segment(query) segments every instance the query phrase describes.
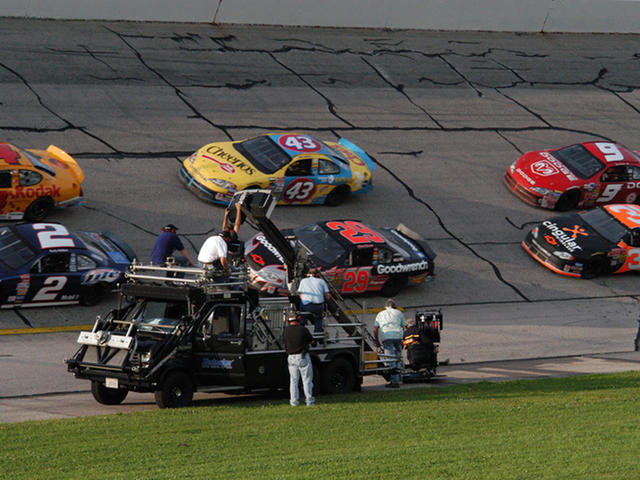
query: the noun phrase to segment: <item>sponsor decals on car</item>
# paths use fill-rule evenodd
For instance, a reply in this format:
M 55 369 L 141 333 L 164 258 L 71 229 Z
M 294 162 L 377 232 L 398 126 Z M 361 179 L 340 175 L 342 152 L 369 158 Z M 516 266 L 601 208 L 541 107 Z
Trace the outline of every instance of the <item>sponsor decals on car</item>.
M 546 160 L 542 160 L 533 163 L 530 167 L 532 172 L 538 175 L 543 176 L 549 176 L 557 174 L 560 171 L 552 164 Z
M 559 161 L 548 152 L 540 152 L 540 155 L 545 158 L 571 181 L 577 181 L 577 178 L 563 163 Z
M 88 285 L 88 286 L 96 284 L 99 282 L 103 282 L 112 283 L 118 280 L 121 276 L 121 272 L 111 269 L 95 269 L 86 272 L 83 276 L 81 282 L 84 285 Z
M 206 151 L 212 155 L 215 155 L 219 157 L 219 159 L 225 160 L 238 169 L 249 175 L 253 175 L 255 171 L 254 167 L 245 160 L 237 157 L 230 153 L 225 151 L 221 146 L 213 145 L 208 147 Z
M 405 273 L 422 270 L 427 270 L 429 267 L 429 263 L 426 261 L 417 262 L 408 264 L 396 264 L 378 265 L 374 268 L 377 274 L 390 274 Z
M 577 250 L 582 250 L 582 248 L 575 240 L 578 234 L 584 235 L 588 235 L 585 230 L 579 231 L 580 227 L 576 225 L 574 230 L 559 227 L 553 222 L 547 220 L 541 223 L 548 229 L 558 242 L 570 252 L 573 252 Z M 572 232 L 572 236 L 568 235 L 565 230 Z M 546 235 L 544 239 L 548 239 Z M 551 245 L 556 245 L 555 243 Z

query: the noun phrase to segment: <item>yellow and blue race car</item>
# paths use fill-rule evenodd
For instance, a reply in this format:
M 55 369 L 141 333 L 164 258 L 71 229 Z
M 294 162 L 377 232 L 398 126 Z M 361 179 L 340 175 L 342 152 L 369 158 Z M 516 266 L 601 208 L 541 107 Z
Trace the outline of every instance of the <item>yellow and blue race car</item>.
M 232 142 L 212 143 L 202 147 L 183 162 L 179 175 L 181 179 L 190 190 L 203 200 L 227 205 L 236 192 L 249 188 L 269 189 L 280 204 L 323 204 L 334 206 L 341 204 L 353 193 L 364 193 L 372 189 L 372 173 L 375 168 L 374 162 L 365 151 L 342 137 L 338 142 L 320 141 L 306 134 L 292 133 L 272 133 Z

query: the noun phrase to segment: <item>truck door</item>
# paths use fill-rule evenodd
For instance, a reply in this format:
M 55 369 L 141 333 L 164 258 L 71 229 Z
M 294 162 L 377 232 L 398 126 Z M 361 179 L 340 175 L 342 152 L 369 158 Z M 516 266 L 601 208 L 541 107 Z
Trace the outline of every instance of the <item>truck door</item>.
M 245 350 L 244 329 L 244 304 L 223 304 L 217 303 L 206 313 L 199 332 L 196 333 L 196 353 L 197 361 L 196 370 L 199 384 L 205 386 L 219 385 L 224 386 L 245 385 L 245 373 L 244 354 Z

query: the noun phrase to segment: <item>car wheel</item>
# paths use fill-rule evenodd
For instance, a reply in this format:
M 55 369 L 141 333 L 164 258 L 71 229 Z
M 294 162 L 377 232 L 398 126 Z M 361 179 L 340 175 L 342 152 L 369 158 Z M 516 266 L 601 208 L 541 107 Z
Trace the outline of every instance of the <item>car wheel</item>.
M 105 387 L 101 382 L 95 380 L 91 382 L 91 391 L 93 396 L 98 403 L 106 405 L 117 405 L 123 402 L 128 393 L 128 389 L 114 389 Z
M 559 211 L 566 211 L 571 210 L 576 208 L 578 203 L 580 199 L 580 194 L 579 190 L 574 189 L 564 193 L 558 200 L 554 208 Z
M 606 266 L 606 259 L 602 255 L 598 255 L 587 262 L 586 261 L 582 271 L 582 278 L 587 279 L 592 279 L 603 274 L 605 270 Z
M 353 392 L 356 381 L 353 364 L 344 358 L 337 358 L 330 362 L 328 366 L 324 369 L 322 381 L 322 392 L 329 394 L 340 394 Z
M 104 297 L 106 293 L 106 287 L 102 284 L 96 284 L 94 285 L 81 287 L 80 294 L 79 303 L 84 306 L 90 306 L 97 305 Z
M 192 402 L 194 390 L 193 384 L 189 376 L 183 372 L 175 372 L 168 375 L 161 385 L 159 390 L 155 392 L 155 400 L 157 405 L 161 408 L 176 408 L 188 406 Z
M 325 200 L 325 205 L 330 206 L 338 206 L 345 202 L 350 195 L 350 190 L 348 186 L 344 185 L 343 186 L 339 186 L 333 189 L 327 196 Z
M 387 297 L 392 297 L 396 295 L 406 286 L 407 282 L 407 277 L 399 277 L 389 277 L 384 284 L 380 292 L 382 296 Z
M 42 220 L 49 214 L 53 207 L 53 202 L 50 198 L 42 197 L 35 200 L 29 205 L 25 211 L 24 215 L 24 219 L 31 222 L 37 222 Z

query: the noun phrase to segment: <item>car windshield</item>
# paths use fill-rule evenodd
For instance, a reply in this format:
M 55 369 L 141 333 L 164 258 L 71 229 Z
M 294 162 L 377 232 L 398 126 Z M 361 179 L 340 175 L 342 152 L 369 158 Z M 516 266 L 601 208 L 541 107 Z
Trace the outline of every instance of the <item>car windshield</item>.
M 181 322 L 181 318 L 186 315 L 187 309 L 186 302 L 180 302 L 160 300 L 146 300 L 141 302 L 130 312 L 128 316 L 130 320 L 137 324 L 138 331 L 153 332 L 164 334 L 173 334 Z
M 108 258 L 98 244 L 94 240 L 91 236 L 91 232 L 76 232 L 76 234 L 83 242 L 88 250 L 92 252 L 93 256 L 98 258 L 104 262 L 108 262 Z
M 235 148 L 243 155 L 260 171 L 268 174 L 273 173 L 287 164 L 292 158 L 285 152 L 274 142 L 267 136 L 261 136 L 249 139 L 235 145 Z
M 589 179 L 605 168 L 605 164 L 594 155 L 581 144 L 576 144 L 552 152 L 553 156 L 563 163 L 573 173 L 582 179 Z
M 32 248 L 8 226 L 0 227 L 0 271 L 5 272 L 13 272 L 31 260 L 35 258 L 36 254 Z
M 616 244 L 624 237 L 628 230 L 626 226 L 621 223 L 602 208 L 591 209 L 580 214 L 581 219 L 590 227 L 603 237 L 612 243 Z
M 304 226 L 294 230 L 296 238 L 304 244 L 314 255 L 322 266 L 330 266 L 339 264 L 346 252 L 344 248 L 335 240 L 318 224 L 314 224 Z

